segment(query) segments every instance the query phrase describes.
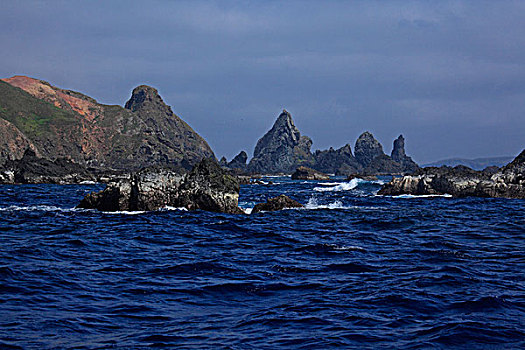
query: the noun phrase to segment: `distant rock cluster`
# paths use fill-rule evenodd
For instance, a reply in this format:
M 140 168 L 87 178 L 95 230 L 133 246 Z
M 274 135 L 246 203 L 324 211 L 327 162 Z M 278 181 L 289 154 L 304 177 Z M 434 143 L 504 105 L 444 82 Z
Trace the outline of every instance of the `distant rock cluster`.
M 269 174 L 291 174 L 299 167 L 307 167 L 323 173 L 347 176 L 353 174 L 375 175 L 380 174 L 403 174 L 412 172 L 420 168 L 405 152 L 405 143 L 402 134 L 394 142 L 394 146 L 390 156 L 385 154 L 381 145 L 370 132 L 364 132 L 357 140 L 355 144 L 355 157 L 349 144 L 335 150 L 331 148 L 327 150 L 311 152 L 312 140 L 306 136 L 302 136 L 300 132 L 295 125 L 289 112 L 283 110 L 270 130 L 257 142 L 252 159 L 247 164 L 247 157 L 244 151 L 228 163 L 224 157 L 220 163 L 227 168 L 240 170 L 252 173 Z
M 525 150 L 510 163 L 501 169 L 490 167 L 482 171 L 477 171 L 464 166 L 449 167 L 445 166 L 439 168 L 431 167 L 420 169 L 413 174 L 398 178 L 394 178 L 382 187 L 378 194 L 385 195 L 400 195 L 404 194 L 417 195 L 436 195 L 449 194 L 455 197 L 491 197 L 514 198 L 525 198 Z

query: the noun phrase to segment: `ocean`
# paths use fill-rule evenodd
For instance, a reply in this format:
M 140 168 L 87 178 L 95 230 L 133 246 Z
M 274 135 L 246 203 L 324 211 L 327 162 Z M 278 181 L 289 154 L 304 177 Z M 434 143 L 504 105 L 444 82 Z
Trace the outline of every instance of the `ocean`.
M 107 213 L 74 208 L 87 192 L 102 189 L 103 185 L 0 185 L 0 349 L 144 349 L 148 348 L 209 349 L 414 349 L 425 348 L 500 349 L 525 348 L 525 200 L 405 196 L 387 197 L 376 195 L 384 178 L 376 181 L 334 179 L 329 181 L 294 181 L 287 177 L 264 178 L 273 185 L 241 185 L 240 206 L 248 212 L 255 204 L 284 193 L 307 207 L 245 216 L 166 208 L 160 211 Z

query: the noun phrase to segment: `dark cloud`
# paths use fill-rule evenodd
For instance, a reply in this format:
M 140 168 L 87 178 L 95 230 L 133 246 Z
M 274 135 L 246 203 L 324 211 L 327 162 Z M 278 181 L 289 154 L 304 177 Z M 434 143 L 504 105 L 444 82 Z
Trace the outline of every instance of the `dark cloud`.
M 363 130 L 373 131 L 389 152 L 393 139 L 400 133 L 406 134 L 408 153 L 421 162 L 452 156 L 478 157 L 517 154 L 525 145 L 525 116 L 525 23 L 522 19 L 525 4 L 519 1 L 361 2 L 294 1 L 136 2 L 129 1 L 93 2 L 26 2 L 5 3 L 0 13 L 2 53 L 0 57 L 0 76 L 23 74 L 47 80 L 58 86 L 81 91 L 105 103 L 124 104 L 134 86 L 145 83 L 155 86 L 174 110 L 208 140 L 218 156 L 226 155 L 230 158 L 242 149 L 251 152 L 257 139 L 269 128 L 282 108 L 288 108 L 302 132 L 314 139 L 314 148 L 336 147 L 353 142 Z

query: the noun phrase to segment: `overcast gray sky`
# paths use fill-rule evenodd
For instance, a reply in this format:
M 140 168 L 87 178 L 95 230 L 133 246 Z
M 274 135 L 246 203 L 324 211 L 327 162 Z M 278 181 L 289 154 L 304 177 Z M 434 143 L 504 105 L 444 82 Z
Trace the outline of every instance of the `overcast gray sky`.
M 172 109 L 207 140 L 219 158 L 224 154 L 230 159 L 242 149 L 252 154 L 256 141 L 270 128 L 283 107 L 291 113 L 300 131 L 314 140 L 313 150 L 352 144 L 364 130 L 370 130 L 383 145 L 386 152 L 391 152 L 393 138 L 405 134 L 407 151 L 419 163 L 455 156 L 472 157 L 515 155 L 525 147 L 525 1 L 475 1 L 153 1 L 41 1 L 2 1 L 0 16 L 0 76 L 26 75 L 45 80 L 59 87 L 80 91 L 103 103 L 124 105 L 134 87 L 143 83 L 155 86 Z

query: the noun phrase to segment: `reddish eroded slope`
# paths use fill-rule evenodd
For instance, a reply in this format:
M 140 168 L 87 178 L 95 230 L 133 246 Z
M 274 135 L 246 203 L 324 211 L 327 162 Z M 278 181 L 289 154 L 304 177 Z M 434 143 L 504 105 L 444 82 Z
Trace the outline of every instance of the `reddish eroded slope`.
M 46 101 L 55 105 L 56 107 L 67 110 L 71 110 L 81 115 L 86 117 L 87 120 L 92 121 L 101 113 L 99 105 L 92 99 L 79 93 L 61 89 L 52 86 L 47 82 L 25 76 L 12 76 L 14 77 L 2 79 L 4 81 L 27 92 L 35 97 Z

